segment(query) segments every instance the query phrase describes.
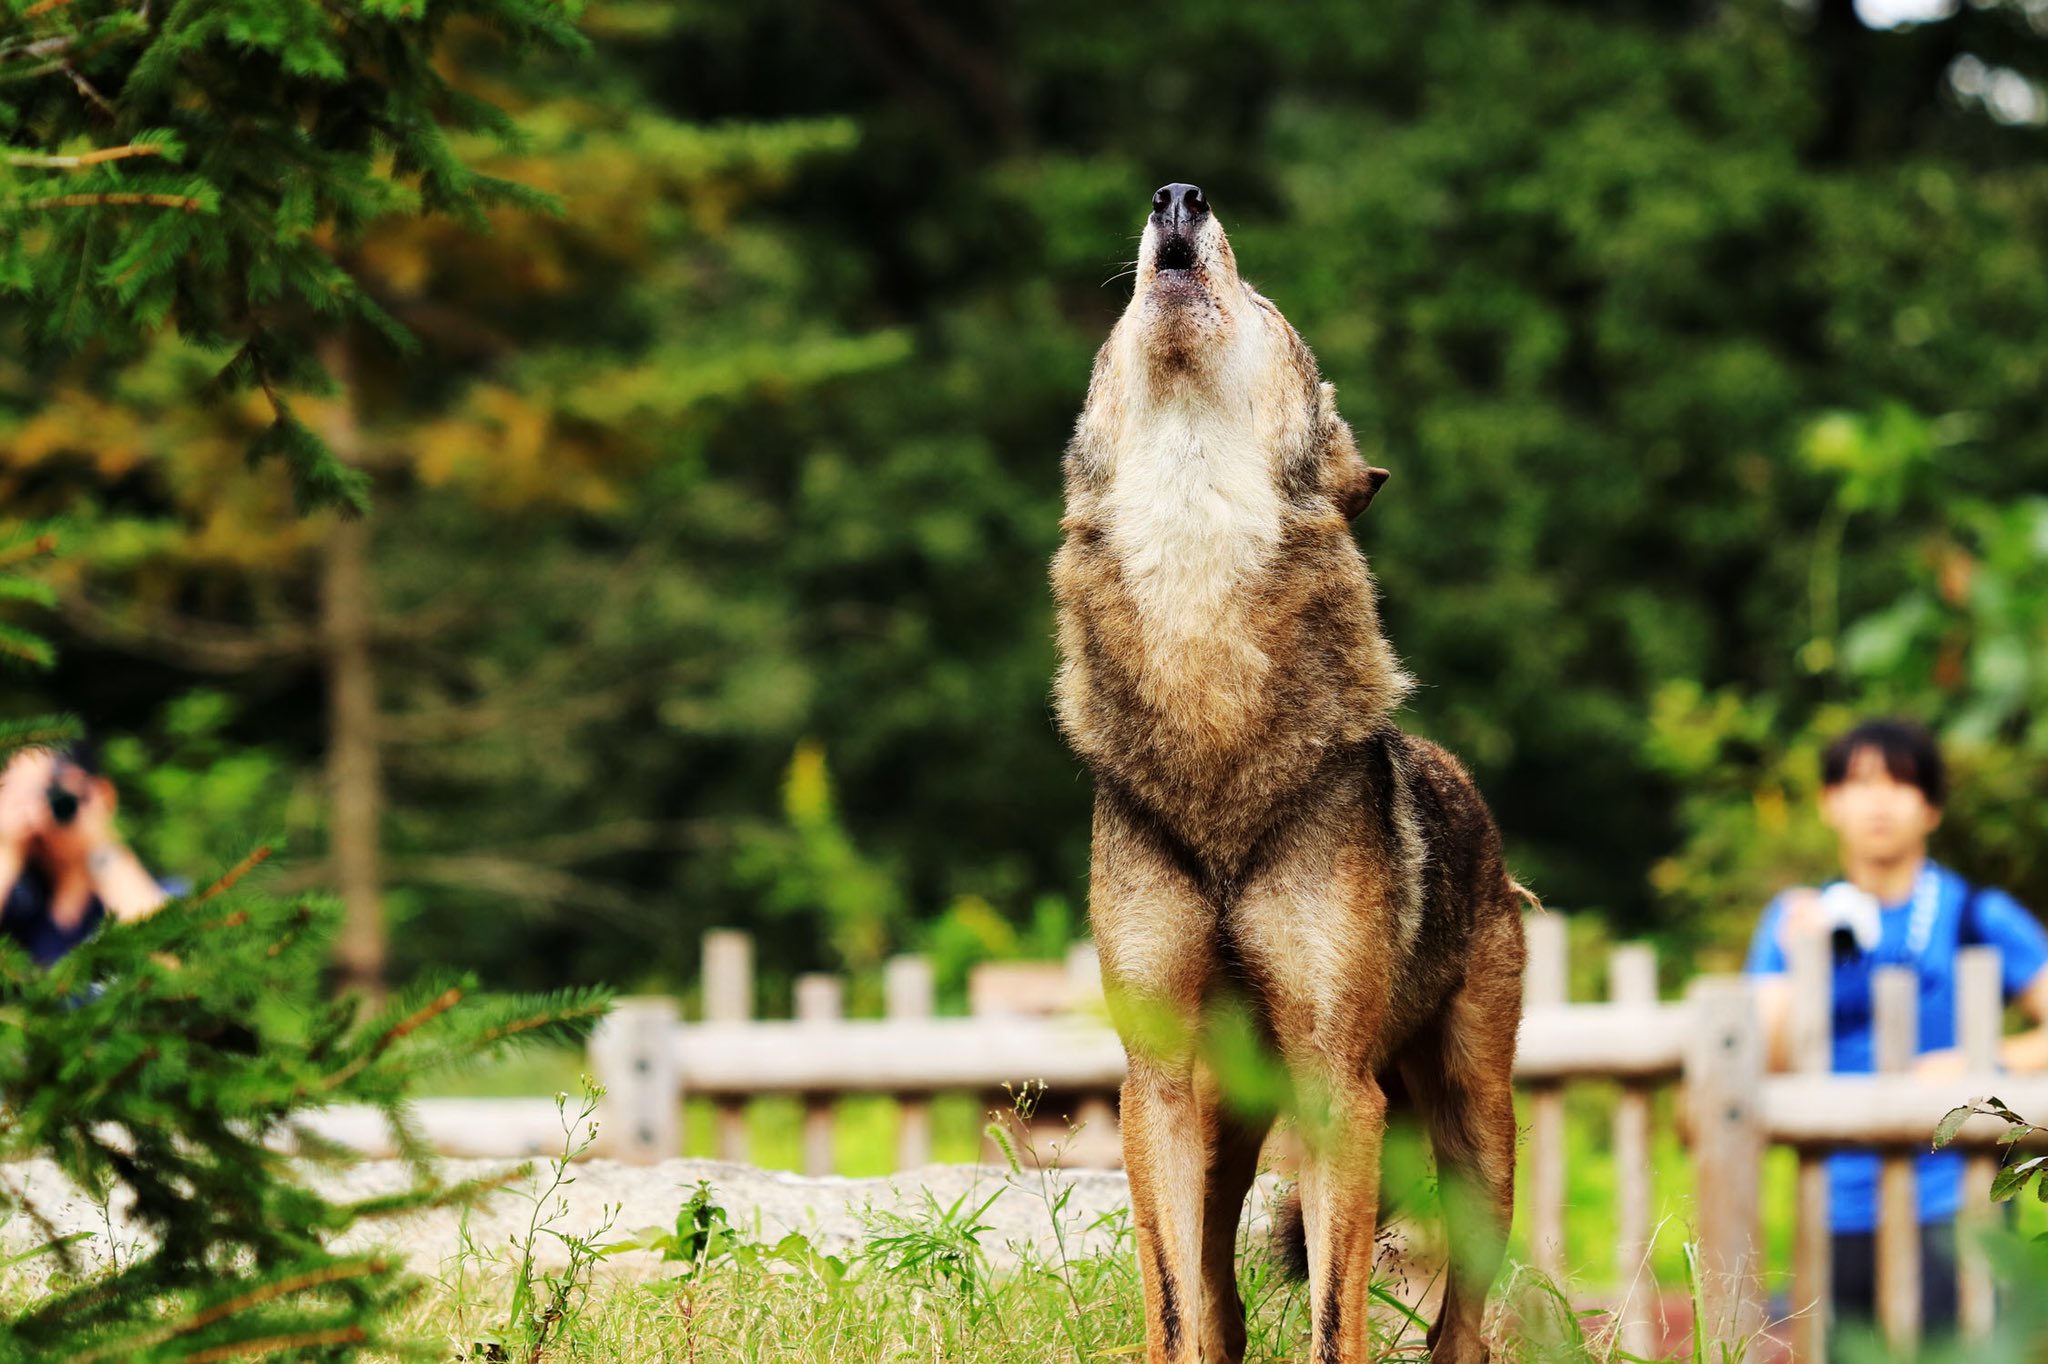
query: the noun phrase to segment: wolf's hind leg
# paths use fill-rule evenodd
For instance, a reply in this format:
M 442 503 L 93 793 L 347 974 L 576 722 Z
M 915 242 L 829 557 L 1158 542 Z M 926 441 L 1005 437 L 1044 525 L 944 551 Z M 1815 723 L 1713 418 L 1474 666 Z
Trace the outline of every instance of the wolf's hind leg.
M 1401 1060 L 1401 1072 L 1428 1123 L 1435 1155 L 1449 1251 L 1442 1306 L 1427 1338 L 1433 1364 L 1479 1364 L 1487 1358 L 1482 1333 L 1485 1300 L 1502 1263 L 1512 1215 L 1516 1125 L 1510 1082 L 1519 1009 L 1520 971 L 1519 924 L 1512 920 L 1480 929 L 1481 938 L 1514 933 L 1514 945 L 1475 942 L 1473 971 L 1447 1005 L 1441 1024 L 1411 1046 Z

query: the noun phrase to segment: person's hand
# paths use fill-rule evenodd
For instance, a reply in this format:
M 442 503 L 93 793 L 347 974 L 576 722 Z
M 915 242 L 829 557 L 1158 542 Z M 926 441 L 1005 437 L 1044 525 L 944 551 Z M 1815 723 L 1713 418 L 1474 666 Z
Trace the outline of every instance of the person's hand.
M 1923 1054 L 1916 1058 L 1913 1070 L 1915 1077 L 1924 1080 L 1948 1080 L 1962 1077 L 1968 1074 L 1969 1070 L 1963 1053 L 1956 1049 L 1946 1049 Z
M 118 802 L 113 784 L 102 778 L 90 779 L 72 824 L 72 831 L 79 845 L 88 856 L 98 850 L 118 843 L 114 822 Z
M 16 754 L 0 772 L 0 855 L 17 859 L 24 854 L 29 840 L 47 829 L 51 822 L 46 791 L 55 762 L 46 750 L 28 750 Z
M 81 863 L 96 874 L 102 854 L 121 845 L 113 825 L 118 805 L 115 789 L 108 779 L 94 776 L 70 764 L 57 764 L 51 778 L 70 792 L 78 803 L 70 821 L 60 824 L 52 816 L 40 834 L 40 845 L 47 859 L 55 866 L 70 867 Z
M 1780 946 L 1789 951 L 1795 942 L 1818 933 L 1825 925 L 1821 909 L 1822 897 L 1816 888 L 1801 886 L 1787 891 L 1784 896 L 1785 907 L 1779 923 L 1778 936 Z

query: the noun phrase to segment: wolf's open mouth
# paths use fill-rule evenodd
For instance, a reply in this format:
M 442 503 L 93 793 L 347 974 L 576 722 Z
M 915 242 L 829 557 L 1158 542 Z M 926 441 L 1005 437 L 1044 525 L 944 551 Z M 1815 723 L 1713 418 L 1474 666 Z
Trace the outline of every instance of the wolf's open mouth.
M 1155 270 L 1191 270 L 1196 262 L 1196 249 L 1191 235 L 1180 233 L 1161 236 L 1155 256 Z

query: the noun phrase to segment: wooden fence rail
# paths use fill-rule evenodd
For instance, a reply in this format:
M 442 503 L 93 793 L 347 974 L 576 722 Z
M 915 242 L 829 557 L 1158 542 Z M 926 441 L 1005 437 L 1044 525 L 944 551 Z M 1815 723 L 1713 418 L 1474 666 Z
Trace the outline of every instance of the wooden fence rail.
M 1619 1086 L 1612 1127 L 1616 1274 L 1625 1288 L 1613 1307 L 1622 1350 L 1642 1358 L 1655 1353 L 1649 1254 L 1653 1209 L 1652 1115 L 1655 1091 L 1678 1083 L 1692 1153 L 1705 1327 L 1724 1339 L 1747 1339 L 1763 1322 L 1760 1184 L 1765 1150 L 1775 1143 L 1797 1149 L 1799 1165 L 1793 1261 L 1793 1348 L 1801 1364 L 1825 1364 L 1829 1277 L 1826 1153 L 1850 1147 L 1884 1152 L 1877 1294 L 1886 1334 L 1900 1346 L 1918 1338 L 1921 1307 L 1913 1162 L 1948 1109 L 1993 1092 L 2023 1113 L 2048 1114 L 2048 1078 L 1995 1072 L 2001 1017 L 1997 955 L 1971 948 L 1960 962 L 1958 1036 L 1973 1073 L 1937 1082 L 1913 1076 L 1915 983 L 1909 971 L 1879 972 L 1875 1006 L 1881 1075 L 1830 1075 L 1830 961 L 1824 940 L 1793 945 L 1792 1071 L 1770 1075 L 1753 991 L 1739 976 L 1694 979 L 1682 1001 L 1659 1002 L 1656 958 L 1646 945 L 1621 945 L 1608 956 L 1606 1002 L 1571 1002 L 1564 916 L 1544 913 L 1528 919 L 1530 956 L 1515 1073 L 1528 1098 L 1527 1232 L 1535 1265 L 1563 1279 L 1574 1262 L 1566 1242 L 1567 1157 L 1563 1099 L 1566 1085 L 1594 1080 Z M 975 977 L 971 1017 L 935 1017 L 931 966 L 918 957 L 893 958 L 884 971 L 885 1017 L 848 1020 L 838 979 L 811 975 L 796 981 L 794 1019 L 754 1020 L 751 940 L 724 930 L 706 936 L 702 1021 L 684 1022 L 673 998 L 623 999 L 591 1042 L 592 1070 L 605 1085 L 602 1153 L 645 1163 L 680 1154 L 684 1095 L 713 1100 L 712 1145 L 722 1159 L 746 1159 L 745 1104 L 756 1095 L 796 1095 L 802 1103 L 802 1165 L 813 1175 L 831 1172 L 836 1100 L 846 1095 L 885 1094 L 898 1099 L 897 1166 L 911 1169 L 931 1158 L 930 1098 L 954 1090 L 988 1095 L 1007 1082 L 1040 1081 L 1106 1137 L 1114 1133 L 1113 1097 L 1125 1071 L 1122 1047 L 1102 1016 L 1093 950 L 1081 946 L 1062 967 L 1006 965 Z M 525 1155 L 560 1149 L 561 1125 L 552 1104 L 538 1100 L 443 1100 L 419 1105 L 427 1135 L 451 1154 Z M 2003 1124 L 1981 1117 L 1963 1126 L 1956 1143 L 1970 1153 L 1965 1206 L 1985 1210 Z M 1959 1287 L 1964 1328 L 1979 1335 L 1991 1325 L 1990 1273 L 1978 1255 L 1964 1254 Z M 374 1114 L 335 1110 L 316 1123 L 330 1138 L 376 1150 L 380 1125 Z

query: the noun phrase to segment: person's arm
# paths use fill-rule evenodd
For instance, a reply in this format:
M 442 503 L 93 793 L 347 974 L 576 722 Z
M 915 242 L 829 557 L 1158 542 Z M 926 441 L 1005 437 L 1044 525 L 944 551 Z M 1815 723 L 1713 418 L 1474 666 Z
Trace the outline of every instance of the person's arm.
M 1781 975 L 1752 976 L 1751 985 L 1764 1038 L 1767 1070 L 1777 1072 L 1791 1070 L 1793 1063 L 1791 1052 L 1791 1021 L 1793 994 L 1790 977 Z
M 1999 1057 L 2005 1069 L 2013 1071 L 2048 1071 L 2048 966 L 2038 971 L 2017 1001 L 2036 1025 L 2032 1028 L 2002 1040 Z
M 1818 896 L 1809 889 L 1801 888 L 1782 895 L 1767 908 L 1758 925 L 1745 964 L 1763 1033 L 1767 1069 L 1780 1072 L 1791 1068 L 1793 989 L 1788 973 L 1787 944 L 1809 925 Z
M 170 898 L 132 852 L 115 837 L 96 846 L 87 856 L 87 865 L 93 889 L 111 916 L 120 921 L 133 921 L 147 916 L 162 906 Z
M 2009 1071 L 2048 1071 L 2048 932 L 2034 916 L 2003 891 L 1986 889 L 1978 895 L 1973 905 L 1970 939 L 1999 950 L 2002 997 L 2019 1004 L 2035 1026 L 2000 1041 L 2000 1065 Z M 1961 1051 L 1952 1049 L 1923 1055 L 1915 1069 L 1924 1076 L 1947 1078 L 1963 1074 L 1966 1068 Z
M 25 868 L 29 840 L 48 809 L 38 779 L 47 764 L 47 756 L 37 750 L 18 754 L 0 770 L 0 905 L 4 905 Z
M 81 803 L 77 817 L 80 833 L 87 841 L 85 864 L 92 888 L 110 915 L 118 921 L 134 921 L 153 913 L 170 898 L 121 839 L 113 826 L 118 800 L 112 784 L 103 778 L 95 779 L 90 798 Z

